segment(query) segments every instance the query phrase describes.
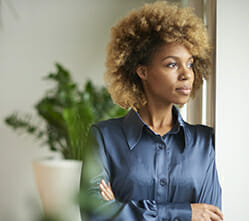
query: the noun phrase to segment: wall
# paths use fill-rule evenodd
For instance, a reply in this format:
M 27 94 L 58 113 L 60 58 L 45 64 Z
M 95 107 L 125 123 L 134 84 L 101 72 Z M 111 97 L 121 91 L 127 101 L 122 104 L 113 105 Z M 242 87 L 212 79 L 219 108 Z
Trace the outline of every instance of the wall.
M 248 100 L 249 92 L 249 43 L 248 39 L 249 33 L 249 4 L 248 0 L 240 0 L 236 1 L 228 0 L 219 0 L 217 3 L 217 62 L 216 85 L 216 137 L 217 163 L 219 171 L 221 184 L 223 189 L 223 208 L 224 216 L 226 221 L 232 221 L 236 220 L 245 221 L 249 220 L 248 200 L 249 196 L 249 142 L 249 118 L 248 120 L 249 106 Z
M 4 124 L 3 119 L 14 110 L 25 112 L 34 113 L 33 106 L 41 97 L 46 89 L 53 86 L 41 78 L 54 70 L 54 62 L 59 62 L 71 71 L 75 80 L 82 86 L 88 77 L 99 85 L 103 84 L 103 78 L 105 55 L 105 48 L 109 38 L 110 27 L 121 17 L 133 8 L 141 5 L 146 1 L 140 0 L 103 0 L 75 0 L 71 1 L 65 0 L 13 0 L 11 1 L 1 1 L 0 53 L 0 172 L 1 176 L 0 187 L 0 220 L 8 221 L 12 220 L 23 221 L 33 220 L 37 211 L 40 207 L 39 200 L 33 178 L 32 161 L 37 158 L 53 155 L 44 147 L 40 147 L 38 142 L 28 136 L 19 136 Z

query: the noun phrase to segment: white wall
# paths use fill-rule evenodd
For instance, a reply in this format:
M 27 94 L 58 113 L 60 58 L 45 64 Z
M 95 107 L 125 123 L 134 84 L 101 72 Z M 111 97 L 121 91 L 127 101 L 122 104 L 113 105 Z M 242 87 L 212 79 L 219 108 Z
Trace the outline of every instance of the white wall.
M 45 147 L 41 148 L 30 136 L 20 137 L 3 123 L 3 118 L 14 110 L 33 113 L 33 106 L 41 97 L 46 89 L 53 86 L 40 79 L 54 69 L 54 62 L 58 61 L 71 71 L 75 80 L 83 85 L 86 79 L 90 78 L 98 85 L 103 84 L 103 78 L 105 55 L 105 48 L 109 38 L 110 27 L 121 17 L 133 8 L 143 4 L 145 0 L 89 0 L 10 0 L 1 2 L 0 52 L 0 175 L 0 220 L 28 221 L 32 220 L 39 204 L 38 196 L 34 182 L 31 164 L 33 159 L 52 154 Z M 9 9 L 6 2 L 10 3 L 15 8 L 17 15 Z
M 217 69 L 216 82 L 217 86 L 216 91 L 216 139 L 217 161 L 223 192 L 223 208 L 224 216 L 226 221 L 232 221 L 236 220 L 243 221 L 249 221 L 249 215 L 248 203 L 249 195 L 249 120 L 248 116 L 249 112 L 249 42 L 249 0 L 243 0 L 233 1 L 231 0 L 217 0 Z

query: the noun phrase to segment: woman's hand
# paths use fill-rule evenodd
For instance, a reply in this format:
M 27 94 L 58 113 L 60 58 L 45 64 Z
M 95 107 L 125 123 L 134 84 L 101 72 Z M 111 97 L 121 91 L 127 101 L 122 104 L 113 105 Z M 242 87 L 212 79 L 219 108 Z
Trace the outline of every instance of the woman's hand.
M 109 201 L 115 199 L 114 195 L 112 191 L 112 189 L 110 183 L 111 182 L 108 182 L 108 186 L 102 178 L 100 185 L 99 183 L 99 187 L 101 191 L 101 195 L 104 200 Z
M 219 208 L 213 205 L 201 203 L 193 203 L 195 204 L 191 204 L 192 212 L 192 220 L 190 221 L 218 221 L 223 220 L 223 215 Z

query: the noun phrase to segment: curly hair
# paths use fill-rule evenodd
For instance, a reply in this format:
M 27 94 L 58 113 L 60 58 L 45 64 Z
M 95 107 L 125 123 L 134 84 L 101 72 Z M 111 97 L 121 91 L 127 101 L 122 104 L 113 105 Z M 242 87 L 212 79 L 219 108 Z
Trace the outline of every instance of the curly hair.
M 162 44 L 175 42 L 184 45 L 192 55 L 194 59 L 193 69 L 194 73 L 194 77 L 193 88 L 190 97 L 194 97 L 196 90 L 203 84 L 203 78 L 207 79 L 210 70 L 211 60 L 210 61 L 211 48 L 208 37 L 207 31 L 201 19 L 193 13 L 193 9 L 188 7 L 184 8 L 180 8 L 175 4 L 170 3 L 163 1 L 159 1 L 151 4 L 146 4 L 138 10 L 132 10 L 129 14 L 119 21 L 116 25 L 111 28 L 111 39 L 107 46 L 106 71 L 104 75 L 105 83 L 114 103 L 115 103 L 126 109 L 131 107 L 135 110 L 146 104 L 146 97 L 143 90 L 142 81 L 136 73 L 136 67 L 140 64 L 148 64 L 153 54 Z

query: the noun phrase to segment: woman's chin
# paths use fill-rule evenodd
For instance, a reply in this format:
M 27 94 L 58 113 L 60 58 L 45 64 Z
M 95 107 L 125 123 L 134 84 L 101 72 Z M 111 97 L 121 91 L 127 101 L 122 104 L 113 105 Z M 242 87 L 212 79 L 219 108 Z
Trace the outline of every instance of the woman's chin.
M 189 99 L 189 97 L 186 99 L 179 99 L 174 103 L 178 105 L 183 105 L 187 103 L 188 103 Z

